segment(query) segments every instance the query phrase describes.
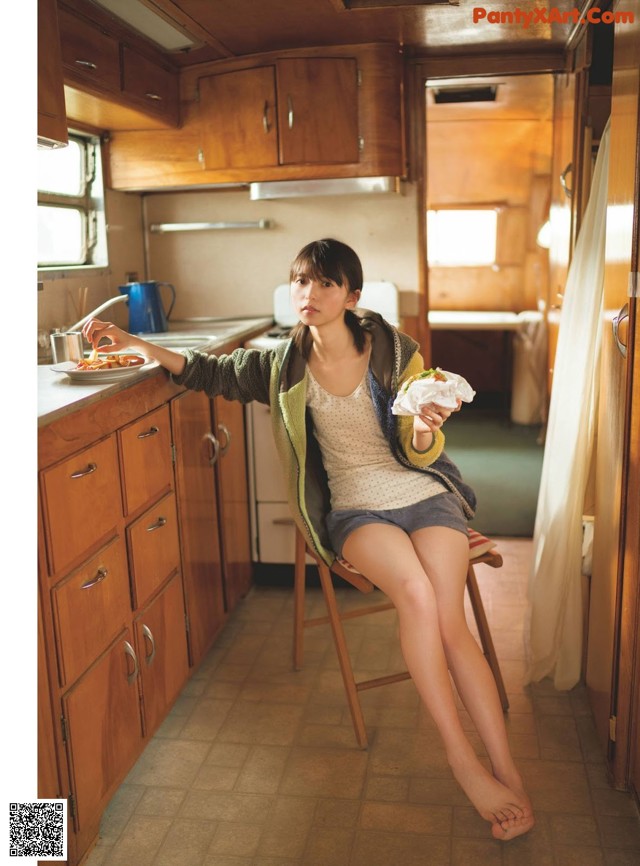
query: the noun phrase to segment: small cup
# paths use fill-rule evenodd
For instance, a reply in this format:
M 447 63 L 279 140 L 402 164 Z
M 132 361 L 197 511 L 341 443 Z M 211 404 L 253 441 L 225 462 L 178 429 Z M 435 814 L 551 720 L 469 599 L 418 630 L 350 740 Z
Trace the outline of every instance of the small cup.
M 50 339 L 53 358 L 53 363 L 58 363 L 66 361 L 73 361 L 77 362 L 83 359 L 84 355 L 84 347 L 83 338 L 81 332 L 63 332 L 57 331 L 50 334 Z

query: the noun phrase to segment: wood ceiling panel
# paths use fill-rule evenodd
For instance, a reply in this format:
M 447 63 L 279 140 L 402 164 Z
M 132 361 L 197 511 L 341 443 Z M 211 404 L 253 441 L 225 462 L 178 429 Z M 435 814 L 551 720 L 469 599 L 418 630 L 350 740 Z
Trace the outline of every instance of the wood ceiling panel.
M 519 52 L 535 52 L 561 49 L 572 28 L 572 23 L 535 23 L 535 10 L 542 8 L 538 0 L 522 0 L 516 5 L 521 14 L 520 22 L 490 23 L 486 20 L 474 23 L 474 10 L 479 4 L 474 0 L 460 0 L 459 5 L 401 6 L 387 8 L 343 10 L 337 0 L 304 0 L 298 3 L 287 0 L 156 0 L 143 0 L 146 4 L 174 15 L 184 25 L 190 18 L 201 34 L 209 34 L 212 50 L 227 51 L 229 55 L 243 55 L 298 47 L 371 42 L 396 42 L 405 46 L 408 53 L 418 56 Z M 516 8 L 513 3 L 500 2 L 485 8 L 491 12 L 510 13 Z M 553 7 L 561 14 L 574 8 L 574 0 L 556 0 Z M 203 50 L 180 57 L 183 65 L 203 60 Z M 529 26 L 524 27 L 524 15 L 530 15 Z

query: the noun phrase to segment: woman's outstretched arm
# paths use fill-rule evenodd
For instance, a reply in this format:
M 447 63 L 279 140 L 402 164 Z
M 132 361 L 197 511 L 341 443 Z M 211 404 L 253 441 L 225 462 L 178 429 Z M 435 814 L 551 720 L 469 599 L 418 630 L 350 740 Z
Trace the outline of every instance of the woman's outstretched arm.
M 111 323 L 92 318 L 84 326 L 82 330 L 84 338 L 96 349 L 103 351 L 134 349 L 149 358 L 156 360 L 171 373 L 179 376 L 185 368 L 186 360 L 183 355 L 167 348 L 155 345 L 141 338 L 131 334 Z M 103 338 L 107 338 L 110 342 L 102 345 L 98 345 Z

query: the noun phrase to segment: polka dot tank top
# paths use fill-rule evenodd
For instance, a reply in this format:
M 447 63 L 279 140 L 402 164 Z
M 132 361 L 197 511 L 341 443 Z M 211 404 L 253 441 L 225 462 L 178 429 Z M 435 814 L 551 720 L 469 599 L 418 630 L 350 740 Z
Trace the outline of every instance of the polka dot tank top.
M 309 408 L 328 477 L 332 510 L 360 509 L 381 510 L 404 507 L 445 491 L 441 482 L 427 474 L 409 470 L 394 459 L 377 419 L 369 389 L 367 368 L 361 382 L 349 396 L 336 396 L 326 391 L 317 381 L 307 366 L 307 392 L 306 403 Z

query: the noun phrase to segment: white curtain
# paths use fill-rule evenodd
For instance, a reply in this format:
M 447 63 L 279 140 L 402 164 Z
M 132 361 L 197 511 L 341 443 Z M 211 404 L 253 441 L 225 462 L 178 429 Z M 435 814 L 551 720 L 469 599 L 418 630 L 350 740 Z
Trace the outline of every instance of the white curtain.
M 609 147 L 609 127 L 608 123 L 599 146 L 589 199 L 569 269 L 561 313 L 544 457 L 533 539 L 533 562 L 529 580 L 528 683 L 551 675 L 557 689 L 570 689 L 579 681 L 581 670 L 583 618 L 581 564 L 583 508 L 596 422 L 603 286 Z

